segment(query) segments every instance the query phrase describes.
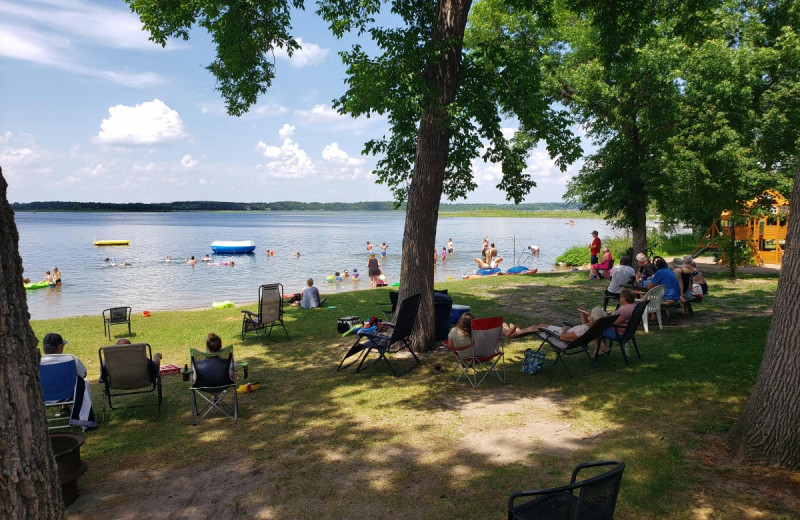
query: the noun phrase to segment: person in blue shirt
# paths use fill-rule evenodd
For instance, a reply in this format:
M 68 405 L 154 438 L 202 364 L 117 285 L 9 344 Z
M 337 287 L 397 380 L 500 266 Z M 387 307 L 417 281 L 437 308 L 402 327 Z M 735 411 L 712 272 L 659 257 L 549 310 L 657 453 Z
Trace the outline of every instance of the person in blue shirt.
M 302 290 L 301 300 L 299 303 L 302 308 L 306 309 L 319 307 L 325 300 L 324 298 L 320 298 L 319 290 L 313 286 L 313 279 L 309 278 L 307 281 L 307 287 Z
M 681 295 L 680 285 L 674 273 L 669 267 L 666 261 L 662 258 L 658 258 L 655 263 L 656 271 L 652 278 L 649 279 L 648 290 L 657 285 L 662 285 L 666 286 L 666 290 L 662 302 L 667 304 L 675 302 L 679 300 Z

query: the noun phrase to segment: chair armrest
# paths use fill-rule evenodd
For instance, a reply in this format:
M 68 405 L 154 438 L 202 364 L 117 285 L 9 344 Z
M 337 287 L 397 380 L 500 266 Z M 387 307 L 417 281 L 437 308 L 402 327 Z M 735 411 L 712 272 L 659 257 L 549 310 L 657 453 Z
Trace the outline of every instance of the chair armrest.
M 565 321 L 562 321 L 563 325 L 565 325 L 569 327 L 573 327 L 574 325 L 573 323 Z
M 511 513 L 514 507 L 514 501 L 519 498 L 525 497 L 536 496 L 549 495 L 567 492 L 571 494 L 574 489 L 581 487 L 583 483 L 573 483 L 571 484 L 557 487 L 533 490 L 529 490 L 512 493 L 509 497 L 508 504 L 508 512 Z
M 251 318 L 256 315 L 256 314 L 251 311 L 247 310 L 241 310 L 241 313 L 246 314 Z

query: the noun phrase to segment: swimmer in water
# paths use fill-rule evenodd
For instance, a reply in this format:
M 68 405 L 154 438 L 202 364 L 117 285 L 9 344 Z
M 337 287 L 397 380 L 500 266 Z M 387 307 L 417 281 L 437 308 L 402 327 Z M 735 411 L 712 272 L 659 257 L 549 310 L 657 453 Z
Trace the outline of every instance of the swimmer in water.
M 447 251 L 449 255 L 454 255 L 454 245 L 451 238 L 448 239 L 447 247 Z
M 301 256 L 300 253 L 301 252 L 297 252 L 292 256 L 295 258 L 299 258 Z
M 344 278 L 348 278 L 350 276 L 349 273 L 347 269 L 344 269 L 342 276 Z
M 105 257 L 104 260 L 105 262 L 109 262 L 110 260 L 110 258 L 109 257 Z
M 354 282 L 358 280 L 359 274 L 357 269 L 354 269 L 353 272 L 352 277 Z
M 386 243 L 382 243 L 381 246 L 381 254 L 382 256 L 386 256 L 387 254 L 387 250 L 388 246 Z
M 538 256 L 540 251 L 540 248 L 536 245 L 532 245 L 528 246 L 528 248 L 530 251 L 532 255 L 534 255 Z
M 210 256 L 207 253 L 201 260 L 201 261 L 206 262 L 210 262 L 211 260 Z
M 441 259 L 444 260 L 446 259 L 447 254 L 446 247 L 443 247 L 442 250 L 441 255 Z
M 171 262 L 172 259 L 171 256 L 168 255 L 166 258 L 166 262 Z
M 371 241 L 367 241 L 366 246 L 366 248 L 367 252 L 372 253 L 373 249 L 373 245 L 369 242 Z
M 186 260 L 186 263 L 193 266 L 196 264 L 196 261 L 194 256 L 190 256 L 192 257 L 188 260 Z

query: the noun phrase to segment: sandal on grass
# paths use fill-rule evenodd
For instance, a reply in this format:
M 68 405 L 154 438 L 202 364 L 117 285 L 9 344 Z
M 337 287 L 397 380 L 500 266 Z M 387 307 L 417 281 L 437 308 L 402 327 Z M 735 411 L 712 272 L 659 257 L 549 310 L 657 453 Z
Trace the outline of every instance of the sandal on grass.
M 598 351 L 597 352 L 590 355 L 590 359 L 594 359 L 604 355 L 610 355 L 611 351 L 611 347 L 604 347 L 606 348 L 602 348 Z

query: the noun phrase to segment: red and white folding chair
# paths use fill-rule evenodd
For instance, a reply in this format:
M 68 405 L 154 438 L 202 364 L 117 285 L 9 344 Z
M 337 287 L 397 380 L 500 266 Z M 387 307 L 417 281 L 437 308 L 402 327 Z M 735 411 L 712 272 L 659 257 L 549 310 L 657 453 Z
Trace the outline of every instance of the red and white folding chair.
M 450 345 L 449 349 L 454 355 L 461 370 L 458 380 L 465 376 L 473 388 L 477 388 L 491 372 L 504 384 L 505 380 L 505 374 L 504 353 L 501 341 L 502 337 L 502 317 L 472 319 L 472 344 L 463 347 L 455 348 Z M 502 374 L 498 368 L 498 363 L 501 363 Z

